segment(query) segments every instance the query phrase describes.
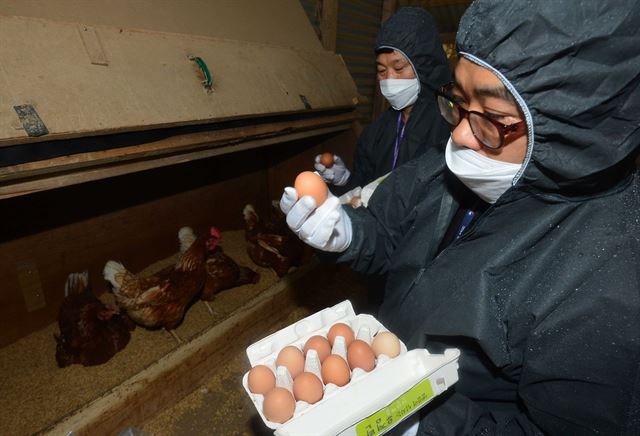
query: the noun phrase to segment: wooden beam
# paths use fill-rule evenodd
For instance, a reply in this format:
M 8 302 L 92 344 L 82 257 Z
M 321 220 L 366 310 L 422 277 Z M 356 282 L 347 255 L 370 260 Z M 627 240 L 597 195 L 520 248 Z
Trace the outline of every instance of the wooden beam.
M 321 5 L 320 28 L 323 47 L 327 50 L 335 52 L 336 48 L 338 11 L 338 0 L 320 0 Z
M 424 6 L 428 8 L 432 7 L 449 6 L 463 5 L 468 6 L 471 2 L 471 0 L 424 0 Z
M 121 175 L 249 149 L 297 139 L 347 130 L 358 115 L 355 111 L 343 114 L 291 121 L 179 135 L 144 144 L 72 155 L 7 167 L 0 169 L 0 199 Z
M 456 32 L 441 32 L 440 35 L 441 41 L 444 43 L 451 43 L 455 44 L 456 34 Z
M 397 11 L 400 5 L 398 0 L 383 0 L 382 8 L 382 12 L 381 23 L 383 23 Z

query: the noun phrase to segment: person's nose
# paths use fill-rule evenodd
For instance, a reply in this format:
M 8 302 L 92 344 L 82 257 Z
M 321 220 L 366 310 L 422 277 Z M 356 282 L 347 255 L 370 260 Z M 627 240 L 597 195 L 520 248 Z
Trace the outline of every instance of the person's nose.
M 478 140 L 473 133 L 468 119 L 464 117 L 460 122 L 452 131 L 451 136 L 453 141 L 460 146 L 464 146 L 475 151 L 481 150 L 482 146 Z

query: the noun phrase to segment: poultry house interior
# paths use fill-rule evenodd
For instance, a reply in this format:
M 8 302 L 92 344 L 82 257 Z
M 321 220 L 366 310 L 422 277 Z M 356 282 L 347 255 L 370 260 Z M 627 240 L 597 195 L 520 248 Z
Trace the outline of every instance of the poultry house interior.
M 0 133 L 0 283 L 0 435 L 116 434 L 130 427 L 150 435 L 207 434 L 263 434 L 268 431 L 258 419 L 240 380 L 250 366 L 245 349 L 252 343 L 312 313 L 348 299 L 359 313 L 371 310 L 363 279 L 345 267 L 324 264 L 290 232 L 274 202 L 300 171 L 311 169 L 315 155 L 329 151 L 340 154 L 350 163 L 363 119 L 369 120 L 374 102 L 373 85 L 355 79 L 341 55 L 319 37 L 318 9 L 298 0 L 268 3 L 256 0 L 237 2 L 187 0 L 167 3 L 161 11 L 153 0 L 18 2 L 0 0 L 0 53 L 3 60 L 0 99 Z M 197 269 L 178 277 L 191 263 L 180 246 L 179 229 L 189 226 L 196 237 L 209 235 L 214 225 L 220 240 L 197 263 Z M 373 25 L 361 50 L 368 53 L 381 17 L 382 1 L 374 1 Z

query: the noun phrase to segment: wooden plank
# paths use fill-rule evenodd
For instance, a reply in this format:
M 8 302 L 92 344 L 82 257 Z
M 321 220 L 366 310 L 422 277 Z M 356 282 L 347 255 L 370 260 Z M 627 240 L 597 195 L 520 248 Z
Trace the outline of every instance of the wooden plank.
M 96 152 L 85 153 L 7 167 L 0 170 L 0 199 L 29 194 L 40 191 L 166 166 L 265 146 L 281 142 L 322 135 L 347 129 L 357 113 L 351 112 L 346 114 L 240 128 L 180 135 L 145 144 Z
M 76 24 L 33 18 L 0 16 L 0 57 L 3 61 L 0 68 L 0 146 L 112 133 L 206 123 L 239 118 L 308 111 L 308 104 L 314 110 L 353 107 L 357 93 L 354 82 L 340 57 L 327 51 L 308 51 L 249 42 L 218 39 L 209 37 L 130 30 L 104 26 L 95 27 L 109 62 L 108 66 L 90 64 Z M 31 104 L 51 133 L 38 137 L 29 137 L 16 123 L 14 105 Z M 204 59 L 212 74 L 214 92 L 208 93 L 202 88 L 200 72 L 190 59 L 192 55 Z
M 379 13 L 380 4 L 379 6 L 379 0 L 370 1 L 362 0 L 349 0 L 349 2 L 355 6 L 360 10 L 367 12 L 371 14 L 375 14 Z
M 372 117 L 372 121 L 382 114 L 389 106 L 387 101 L 382 95 L 380 91 L 377 79 L 376 78 L 375 92 L 373 102 Z M 398 0 L 383 0 L 383 10 L 381 20 L 382 24 L 391 16 L 396 12 L 400 5 Z
M 321 0 L 321 8 L 322 14 L 320 18 L 320 27 L 322 43 L 324 48 L 332 52 L 336 51 L 337 20 L 338 16 L 338 0 Z
M 371 35 L 358 34 L 352 33 L 347 33 L 343 31 L 338 34 L 338 40 L 340 48 L 342 49 L 342 44 L 345 42 L 353 43 L 350 45 L 360 47 L 361 49 L 364 48 L 371 53 L 373 53 L 373 45 L 374 41 Z M 343 50 L 340 51 L 343 52 Z
M 28 179 L 0 186 L 0 199 L 4 199 L 77 184 L 163 167 L 211 157 L 229 153 L 242 151 L 274 144 L 284 141 L 290 141 L 347 130 L 349 124 L 322 128 L 309 131 L 288 134 L 272 138 L 247 141 L 237 145 L 227 146 L 184 152 L 178 155 L 159 158 L 160 159 L 137 161 L 128 161 L 104 167 L 90 168 L 70 173 L 57 174 L 34 180 Z
M 126 160 L 172 153 L 191 149 L 195 147 L 209 147 L 234 144 L 252 139 L 268 137 L 342 124 L 353 120 L 353 112 L 343 114 L 318 116 L 312 118 L 250 125 L 242 127 L 173 135 L 164 139 L 123 147 L 116 147 L 100 151 L 81 153 L 0 168 L 0 182 L 43 174 L 52 170 L 61 171 L 79 168 L 83 166 L 108 163 L 118 160 Z
M 377 23 L 379 15 L 379 10 L 373 10 L 368 13 L 355 5 L 346 5 L 341 11 L 341 15 L 348 19 L 350 23 L 354 22 L 367 23 Z
M 276 323 L 285 318 L 298 305 L 295 296 L 297 283 L 312 279 L 312 271 L 317 268 L 317 262 L 312 262 L 289 275 L 234 313 L 222 322 L 193 340 L 177 349 L 82 409 L 44 431 L 45 435 L 57 436 L 72 431 L 78 436 L 91 435 L 113 435 L 130 426 L 139 426 L 145 421 L 187 395 L 203 383 L 230 355 L 240 352 L 258 337 L 262 337 Z
M 371 35 L 372 38 L 375 38 L 379 29 L 379 25 L 371 24 L 364 22 L 350 21 L 349 24 L 349 31 L 353 33 L 360 33 L 368 35 Z
M 383 23 L 397 11 L 400 6 L 399 0 L 383 0 L 382 12 L 381 23 Z
M 422 0 L 414 3 L 419 3 L 423 6 L 427 8 L 445 6 L 454 6 L 461 5 L 468 6 L 471 2 L 471 0 Z
M 349 69 L 353 75 L 359 75 L 357 74 L 367 75 L 369 74 L 374 75 L 375 73 L 375 69 L 371 66 L 367 66 L 357 65 L 351 64 Z
M 275 1 L 253 0 L 116 0 L 54 0 L 30 0 L 26 1 L 0 0 L 0 9 L 3 15 L 24 16 L 100 26 L 110 26 L 126 29 L 143 29 L 162 32 L 197 35 L 294 47 L 305 50 L 318 50 L 322 48 L 298 0 L 279 0 Z
M 368 65 L 371 67 L 371 71 L 374 72 L 375 70 L 375 63 L 373 51 L 370 53 L 364 54 L 364 53 L 357 55 L 348 55 L 344 54 L 342 55 L 347 65 L 356 64 L 363 65 Z

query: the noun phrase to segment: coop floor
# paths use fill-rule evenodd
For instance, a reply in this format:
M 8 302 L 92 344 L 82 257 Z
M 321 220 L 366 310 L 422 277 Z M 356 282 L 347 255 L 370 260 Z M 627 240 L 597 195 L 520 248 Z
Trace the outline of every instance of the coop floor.
M 250 367 L 246 354 L 241 352 L 229 357 L 226 364 L 190 395 L 151 419 L 140 429 L 144 435 L 150 436 L 207 435 L 272 435 L 273 431 L 265 426 L 241 384 L 242 376 Z M 299 305 L 284 322 L 273 325 L 270 331 L 266 331 L 264 336 L 326 307 L 330 306 L 349 298 L 357 313 L 370 312 L 374 309 L 366 293 L 362 278 L 341 267 L 320 266 L 326 270 L 324 275 L 326 281 L 310 285 L 306 294 L 300 297 Z

